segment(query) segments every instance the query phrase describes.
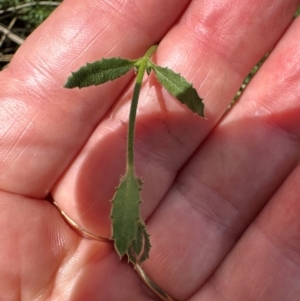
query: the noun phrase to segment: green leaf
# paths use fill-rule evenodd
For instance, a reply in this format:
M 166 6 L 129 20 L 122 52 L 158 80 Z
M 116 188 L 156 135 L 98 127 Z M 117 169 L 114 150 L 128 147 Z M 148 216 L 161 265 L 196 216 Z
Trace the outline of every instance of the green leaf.
M 160 84 L 171 94 L 178 99 L 181 103 L 186 105 L 192 112 L 196 113 L 202 117 L 204 117 L 204 108 L 203 99 L 199 97 L 199 96 L 195 88 L 183 77 L 180 74 L 176 73 L 170 69 L 159 66 L 151 63 L 153 69 Z
M 79 87 L 80 88 L 86 87 L 94 85 L 99 85 L 118 78 L 124 75 L 128 72 L 133 68 L 136 61 L 126 59 L 118 58 L 111 58 L 109 59 L 104 59 L 92 63 L 88 63 L 77 71 L 72 73 L 72 75 L 68 78 L 67 82 L 64 87 L 69 88 Z
M 139 205 L 141 202 L 140 194 L 141 186 L 141 181 L 136 177 L 131 169 L 130 169 L 122 180 L 119 186 L 116 191 L 115 195 L 112 201 L 113 205 L 112 210 L 111 217 L 113 221 L 112 224 L 113 234 L 112 238 L 114 239 L 115 247 L 120 257 L 121 257 L 125 254 L 132 243 L 136 239 L 136 235 L 140 217 L 139 209 Z
M 146 230 L 144 223 L 141 226 L 141 230 L 143 238 L 143 247 L 142 252 L 139 253 L 140 258 L 139 259 L 140 263 L 141 263 L 147 259 L 149 258 L 150 249 L 151 247 L 149 235 Z
M 136 236 L 135 240 L 133 240 L 131 245 L 127 251 L 127 254 L 129 259 L 134 265 L 137 263 L 141 263 L 147 259 L 149 258 L 149 254 L 151 246 L 150 242 L 149 235 L 146 230 L 144 222 L 141 220 L 139 220 L 137 230 Z
M 136 255 L 139 255 L 143 249 L 143 234 L 141 224 L 141 222 L 138 223 L 137 231 L 135 237 L 135 238 L 132 242 L 132 247 Z

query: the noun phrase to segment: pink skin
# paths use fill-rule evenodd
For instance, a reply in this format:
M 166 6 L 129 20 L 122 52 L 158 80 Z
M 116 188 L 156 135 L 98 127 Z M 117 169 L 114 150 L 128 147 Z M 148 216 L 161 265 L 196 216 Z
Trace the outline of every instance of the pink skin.
M 300 84 L 300 20 L 290 21 L 300 1 L 293 0 L 245 0 L 189 1 L 183 0 L 146 1 L 134 0 L 127 1 L 65 0 L 49 19 L 34 32 L 19 50 L 10 64 L 0 75 L 0 133 L 1 137 L 0 166 L 0 300 L 71 300 L 140 301 L 157 300 L 141 282 L 130 265 L 118 258 L 111 244 L 84 239 L 67 226 L 54 206 L 44 200 L 50 192 L 61 208 L 79 224 L 95 234 L 110 237 L 110 201 L 125 167 L 125 154 L 128 113 L 132 90 L 132 74 L 102 86 L 69 90 L 62 88 L 70 73 L 86 63 L 105 57 L 117 56 L 135 58 L 141 56 L 154 43 L 162 41 L 153 59 L 156 63 L 172 68 L 190 80 L 205 100 L 207 121 L 195 116 L 158 85 L 153 75 L 145 79 L 138 109 L 135 156 L 137 174 L 144 179 L 142 213 L 147 222 L 153 247 L 144 268 L 157 284 L 179 300 L 202 301 L 283 301 L 298 300 L 300 293 Z M 258 60 L 273 46 L 272 53 L 233 109 L 222 118 L 227 107 L 245 77 Z

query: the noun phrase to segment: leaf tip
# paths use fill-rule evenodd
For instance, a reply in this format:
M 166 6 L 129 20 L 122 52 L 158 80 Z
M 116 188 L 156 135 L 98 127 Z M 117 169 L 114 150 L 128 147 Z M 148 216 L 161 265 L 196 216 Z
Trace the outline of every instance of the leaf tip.
M 75 72 L 72 72 L 68 79 L 67 78 L 67 82 L 63 85 L 65 86 L 62 87 L 70 89 L 74 88 L 79 87 L 77 83 L 74 80 L 74 76 Z

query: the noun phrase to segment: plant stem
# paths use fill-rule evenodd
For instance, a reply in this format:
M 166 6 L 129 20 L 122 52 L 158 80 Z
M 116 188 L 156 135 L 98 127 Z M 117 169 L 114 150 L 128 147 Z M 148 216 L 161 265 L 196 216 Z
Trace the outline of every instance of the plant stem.
M 134 144 L 135 124 L 136 116 L 138 101 L 140 93 L 142 83 L 145 72 L 148 66 L 148 63 L 150 58 L 156 49 L 158 45 L 153 45 L 155 46 L 150 47 L 146 53 L 138 62 L 137 66 L 138 70 L 132 98 L 129 117 L 128 135 L 127 142 L 127 172 L 134 172 Z

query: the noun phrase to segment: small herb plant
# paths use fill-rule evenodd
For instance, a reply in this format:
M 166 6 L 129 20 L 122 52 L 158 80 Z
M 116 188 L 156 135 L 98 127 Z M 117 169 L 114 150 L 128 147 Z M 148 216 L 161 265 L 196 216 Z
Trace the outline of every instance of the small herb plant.
M 140 193 L 142 186 L 142 181 L 135 175 L 134 158 L 134 142 L 135 124 L 138 101 L 142 83 L 145 72 L 149 75 L 153 70 L 158 81 L 165 89 L 193 112 L 204 118 L 204 106 L 202 100 L 198 95 L 192 84 L 186 81 L 182 76 L 167 68 L 162 67 L 155 64 L 150 60 L 158 45 L 154 45 L 148 50 L 143 57 L 135 60 L 124 59 L 119 57 L 99 60 L 93 63 L 88 63 L 70 76 L 65 85 L 66 88 L 72 88 L 77 87 L 81 88 L 104 83 L 118 78 L 124 75 L 132 69 L 136 71 L 136 79 L 130 109 L 128 130 L 127 147 L 126 172 L 121 178 L 120 183 L 112 200 L 112 209 L 111 213 L 112 223 L 112 237 L 117 252 L 121 258 L 126 254 L 131 262 L 135 265 L 139 264 L 148 258 L 151 246 L 149 236 L 145 228 L 145 224 L 140 215 L 140 206 L 141 200 Z

